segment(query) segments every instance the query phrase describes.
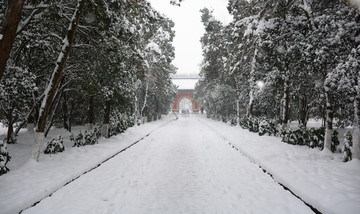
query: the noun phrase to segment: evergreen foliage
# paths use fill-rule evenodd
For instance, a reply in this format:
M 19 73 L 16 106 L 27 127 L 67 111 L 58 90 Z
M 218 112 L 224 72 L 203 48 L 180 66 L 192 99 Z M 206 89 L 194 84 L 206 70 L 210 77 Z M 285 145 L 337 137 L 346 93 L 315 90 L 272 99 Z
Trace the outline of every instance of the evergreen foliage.
M 131 116 L 129 117 L 128 115 L 124 114 L 118 112 L 118 113 L 113 114 L 113 115 L 111 118 L 109 132 L 110 136 L 113 136 L 122 133 L 128 128 L 133 126 L 134 124 L 134 120 Z
M 99 130 L 100 129 L 96 128 L 93 130 L 89 131 L 85 131 L 84 134 L 80 131 L 80 133 L 79 134 L 75 136 L 73 135 L 70 136 L 70 140 L 74 142 L 74 143 L 73 147 L 77 147 L 89 145 L 94 145 L 98 143 L 98 139 L 100 138 Z
M 7 144 L 5 140 L 4 141 L 0 141 L 0 176 L 8 172 L 9 170 L 6 166 L 8 162 L 9 162 L 11 158 L 7 150 Z
M 111 115 L 119 113 L 127 115 L 127 119 L 120 118 L 113 127 L 113 134 L 122 132 L 132 125 L 141 116 L 145 117 L 160 118 L 161 114 L 168 113 L 170 105 L 176 95 L 176 87 L 171 83 L 170 75 L 175 73 L 176 69 L 172 62 L 175 56 L 172 42 L 175 35 L 173 22 L 153 9 L 148 1 L 124 1 L 120 0 L 106 1 L 99 0 L 89 1 L 69 1 L 65 0 L 49 1 L 34 0 L 25 2 L 24 8 L 15 41 L 3 77 L 0 81 L 0 121 L 9 128 L 8 143 L 16 142 L 16 133 L 26 124 L 41 121 L 41 130 L 49 130 L 52 125 L 65 128 L 70 131 L 73 125 L 109 123 Z M 68 30 L 71 25 L 71 18 L 76 10 L 77 3 L 84 4 L 79 20 L 79 25 L 74 28 L 75 36 L 73 41 L 64 39 L 69 37 Z M 96 143 L 93 133 L 88 132 L 73 137 L 74 145 L 78 146 Z M 71 49 L 69 56 L 64 61 L 64 69 L 57 73 L 55 84 L 49 82 L 57 71 L 58 59 L 63 58 L 65 51 Z M 2 26 L 6 9 L 6 4 L 0 4 L 0 26 Z M 45 102 L 48 96 L 51 87 L 51 99 Z M 39 121 L 39 112 L 43 115 Z
M 293 130 L 289 128 L 282 128 L 280 132 L 281 134 L 282 141 L 289 144 L 296 145 L 305 145 L 311 148 L 318 148 L 322 149 L 323 148 L 323 144 L 325 132 L 325 128 L 314 129 L 316 128 L 306 129 L 305 127 L 301 126 L 297 130 Z
M 306 145 L 312 148 L 328 149 L 334 151 L 338 150 L 339 143 L 335 130 L 332 138 L 324 139 L 325 132 L 330 133 L 334 129 L 333 119 L 337 119 L 337 127 L 352 124 L 354 129 L 359 129 L 360 113 L 359 76 L 359 39 L 360 25 L 358 21 L 360 17 L 359 13 L 350 6 L 343 0 L 328 1 L 298 0 L 293 1 L 259 0 L 229 0 L 228 11 L 233 17 L 233 21 L 225 26 L 213 17 L 211 11 L 205 8 L 201 11 L 205 32 L 201 40 L 204 60 L 201 65 L 200 79 L 196 87 L 196 97 L 207 109 L 208 117 L 219 118 L 217 114 L 227 118 L 233 118 L 243 127 L 255 132 L 260 131 L 260 135 L 265 134 L 269 123 L 248 118 L 266 118 L 280 122 L 282 127 L 278 131 L 284 142 L 299 145 Z M 314 129 L 306 129 L 309 118 L 324 118 L 324 124 L 328 128 Z M 290 130 L 287 126 L 288 121 L 299 121 L 302 127 L 296 130 Z M 227 95 L 219 90 L 224 88 L 233 98 L 227 99 Z M 356 142 L 357 147 L 360 155 L 360 142 Z M 231 124 L 236 122 L 232 119 Z
M 48 142 L 44 151 L 45 154 L 56 154 L 65 150 L 65 148 L 63 144 L 63 138 L 60 134 L 59 136 L 52 139 Z
M 263 119 L 260 123 L 259 126 L 259 135 L 261 136 L 266 134 L 270 136 L 277 136 L 278 132 L 277 124 L 274 121 L 270 120 Z

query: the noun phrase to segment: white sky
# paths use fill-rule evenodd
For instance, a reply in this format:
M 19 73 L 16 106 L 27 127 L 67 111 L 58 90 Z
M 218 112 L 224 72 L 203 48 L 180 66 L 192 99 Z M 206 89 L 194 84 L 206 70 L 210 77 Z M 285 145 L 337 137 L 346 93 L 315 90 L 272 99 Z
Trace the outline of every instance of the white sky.
M 201 15 L 199 10 L 205 7 L 214 10 L 214 16 L 224 23 L 229 23 L 232 19 L 231 15 L 229 15 L 226 8 L 228 1 L 226 0 L 184 0 L 180 7 L 170 5 L 170 0 L 148 0 L 154 8 L 161 13 L 164 14 L 175 22 L 175 26 L 174 29 L 176 33 L 173 44 L 175 48 L 175 59 L 173 63 L 178 69 L 177 74 L 199 74 L 199 66 L 202 60 L 202 53 L 200 39 L 204 32 L 204 28 L 201 22 Z

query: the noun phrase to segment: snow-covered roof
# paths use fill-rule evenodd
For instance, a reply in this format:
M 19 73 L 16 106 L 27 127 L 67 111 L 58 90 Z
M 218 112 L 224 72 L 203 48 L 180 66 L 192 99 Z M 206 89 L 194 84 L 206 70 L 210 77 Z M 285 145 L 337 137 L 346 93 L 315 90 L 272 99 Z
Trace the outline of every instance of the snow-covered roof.
M 183 78 L 185 79 L 172 79 L 172 82 L 179 87 L 177 88 L 180 89 L 195 89 L 195 84 L 197 83 L 198 79 L 192 78 L 194 79 L 187 79 Z

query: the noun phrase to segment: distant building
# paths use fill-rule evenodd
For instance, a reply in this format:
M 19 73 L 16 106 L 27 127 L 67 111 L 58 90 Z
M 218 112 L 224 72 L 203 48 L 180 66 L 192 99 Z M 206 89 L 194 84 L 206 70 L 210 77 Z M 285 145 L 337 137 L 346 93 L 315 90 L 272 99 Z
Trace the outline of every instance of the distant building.
M 171 78 L 173 83 L 178 86 L 178 94 L 176 99 L 172 106 L 172 111 L 186 114 L 187 113 L 198 113 L 199 111 L 199 106 L 197 102 L 195 101 L 194 97 L 195 85 L 199 79 L 199 77 L 194 75 L 176 75 Z

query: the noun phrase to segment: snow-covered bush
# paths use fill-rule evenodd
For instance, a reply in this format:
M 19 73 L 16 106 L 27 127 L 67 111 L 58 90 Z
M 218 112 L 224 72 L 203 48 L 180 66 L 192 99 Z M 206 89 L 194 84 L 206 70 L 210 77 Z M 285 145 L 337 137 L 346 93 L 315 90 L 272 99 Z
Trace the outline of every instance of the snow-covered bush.
M 333 153 L 339 151 L 339 147 L 340 143 L 338 137 L 338 131 L 336 130 L 334 130 L 332 134 L 331 141 L 331 150 Z
M 89 131 L 85 131 L 83 135 L 81 131 L 80 132 L 75 138 L 73 135 L 71 135 L 70 140 L 75 142 L 74 143 L 73 147 L 78 147 L 88 145 L 93 145 L 98 143 L 98 139 L 100 138 L 101 134 L 99 134 L 100 132 L 98 128 L 93 129 L 95 130 Z
M 323 143 L 324 139 L 325 129 L 323 128 L 316 129 L 312 128 L 309 130 L 304 127 L 298 127 L 300 128 L 296 130 L 292 130 L 288 127 L 286 127 L 280 129 L 280 135 L 282 139 L 282 141 L 290 144 L 297 145 L 306 145 L 312 148 L 318 147 L 321 148 L 323 147 Z
M 77 146 L 76 147 L 82 146 L 84 145 L 83 140 L 84 136 L 83 138 L 83 135 L 81 131 L 80 132 L 75 138 L 73 134 L 70 136 L 70 140 L 74 142 L 74 143 L 73 147 Z
M 342 149 L 343 157 L 343 161 L 346 162 L 352 160 L 352 145 L 353 147 L 352 140 L 352 135 L 349 130 L 344 135 L 345 137 L 343 143 Z
M 310 134 L 310 142 L 308 146 L 311 148 L 317 148 L 315 147 L 323 148 L 324 138 L 325 133 L 325 129 L 326 128 L 322 127 L 318 129 L 312 128 L 309 130 Z
M 230 117 L 230 118 L 227 122 L 228 125 L 235 126 L 237 125 L 237 117 L 235 116 L 234 116 Z
M 84 142 L 83 140 L 84 144 L 82 145 L 93 145 L 98 143 L 98 140 L 97 133 L 93 131 L 88 131 L 90 132 L 85 131 L 84 136 Z
M 300 127 L 300 128 L 296 130 L 292 130 L 289 128 L 287 129 L 285 128 L 281 130 L 281 135 L 283 142 L 294 145 L 307 145 L 307 142 L 311 142 L 309 140 L 310 137 L 306 128 L 304 128 Z
M 272 135 L 276 136 L 278 132 L 277 126 L 276 123 L 270 120 L 263 119 L 260 123 L 259 126 L 259 135 L 261 136 L 267 134 L 270 136 Z
M 122 133 L 128 128 L 134 125 L 134 118 L 125 114 L 119 113 L 112 115 L 111 119 L 110 120 L 109 136 L 110 136 L 116 135 Z
M 259 125 L 260 121 L 259 118 L 253 117 L 243 117 L 240 123 L 241 127 L 245 129 L 249 129 L 250 132 L 259 132 Z
M 4 141 L 0 141 L 0 176 L 8 172 L 9 170 L 6 166 L 8 162 L 9 162 L 11 158 L 7 150 L 7 145 L 5 139 Z
M 60 134 L 57 138 L 50 139 L 52 140 L 48 142 L 46 147 L 44 151 L 45 154 L 55 154 L 59 152 L 63 152 L 65 149 L 64 145 L 63 144 L 63 138 Z
M 279 129 L 280 136 L 282 139 L 282 141 L 287 143 L 289 139 L 289 134 L 292 130 L 291 131 L 290 127 L 286 126 L 287 127 L 281 126 L 280 131 Z

